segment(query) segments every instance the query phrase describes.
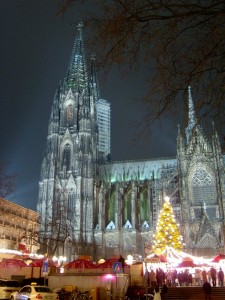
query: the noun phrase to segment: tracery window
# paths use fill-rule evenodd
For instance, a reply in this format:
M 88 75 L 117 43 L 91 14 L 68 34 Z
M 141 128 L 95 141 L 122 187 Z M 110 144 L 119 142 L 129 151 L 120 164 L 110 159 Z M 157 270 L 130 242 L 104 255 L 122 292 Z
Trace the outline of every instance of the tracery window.
M 108 210 L 108 221 L 113 221 L 114 223 L 115 219 L 115 193 L 113 193 L 110 197 L 109 201 Z
M 126 222 L 128 219 L 131 223 L 131 193 L 132 192 L 128 193 L 125 197 L 124 207 L 123 212 L 123 222 Z
M 63 165 L 67 167 L 66 168 L 67 171 L 70 170 L 71 153 L 71 149 L 70 144 L 67 143 L 64 148 L 63 155 Z
M 149 204 L 148 198 L 148 194 L 146 189 L 144 192 L 140 194 L 140 217 L 141 221 L 148 220 L 149 218 L 149 211 L 148 207 L 149 209 L 148 202 Z
M 66 111 L 66 115 L 67 121 L 70 127 L 72 125 L 73 115 L 73 107 L 71 103 L 69 106 L 68 104 Z
M 75 193 L 74 189 L 71 189 L 68 195 L 68 199 L 67 212 L 67 217 L 70 221 L 71 220 L 74 214 L 75 206 Z
M 192 182 L 193 202 L 196 204 L 210 203 L 211 204 L 215 202 L 215 198 L 213 190 L 213 184 L 211 175 L 203 168 L 198 168 L 193 175 Z

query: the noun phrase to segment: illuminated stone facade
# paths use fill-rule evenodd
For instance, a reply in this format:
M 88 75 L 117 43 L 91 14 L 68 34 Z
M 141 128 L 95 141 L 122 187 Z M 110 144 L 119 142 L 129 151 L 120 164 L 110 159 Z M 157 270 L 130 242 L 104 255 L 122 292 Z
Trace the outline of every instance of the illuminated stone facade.
M 36 253 L 39 248 L 38 238 L 39 228 L 39 214 L 32 210 L 25 208 L 7 200 L 0 198 L 0 247 L 2 254 L 4 249 L 17 250 L 23 252 L 23 251 L 27 252 Z
M 184 239 L 184 250 L 194 255 L 211 256 L 224 251 L 225 239 L 224 231 L 225 225 L 225 188 L 224 165 L 224 155 L 222 155 L 219 139 L 217 133 L 214 128 L 210 142 L 204 135 L 203 131 L 196 121 L 190 87 L 188 94 L 189 110 L 189 119 L 185 138 L 179 128 L 177 139 L 177 158 L 171 158 L 113 163 L 108 163 L 100 166 L 100 183 L 98 197 L 98 225 L 95 231 L 95 235 L 98 247 L 108 254 L 120 253 L 145 254 L 145 244 L 149 248 L 153 242 L 153 236 L 159 213 L 166 196 L 169 196 L 177 222 L 180 224 L 180 229 Z
M 222 154 L 218 136 L 214 129 L 210 142 L 205 136 L 201 128 L 197 123 L 190 88 L 188 92 L 189 114 L 185 137 L 179 128 L 177 139 L 177 156 L 173 158 L 163 158 L 134 161 L 113 162 L 109 161 L 109 140 L 106 143 L 106 153 L 99 153 L 99 136 L 104 137 L 104 126 L 99 126 L 97 117 L 103 114 L 95 112 L 102 107 L 97 106 L 99 95 L 93 56 L 91 62 L 90 75 L 87 71 L 82 34 L 82 26 L 79 25 L 67 75 L 55 94 L 49 125 L 46 148 L 41 169 L 41 177 L 39 185 L 39 196 L 37 209 L 41 217 L 41 233 L 46 244 L 46 251 L 59 255 L 66 255 L 70 260 L 80 254 L 91 255 L 97 259 L 103 257 L 122 254 L 143 255 L 146 243 L 151 244 L 159 212 L 166 196 L 169 196 L 185 242 L 185 249 L 193 254 L 212 255 L 224 249 L 225 180 L 224 173 L 224 158 Z M 110 118 L 110 108 L 107 104 L 107 112 L 101 120 L 107 123 L 105 138 L 109 139 Z

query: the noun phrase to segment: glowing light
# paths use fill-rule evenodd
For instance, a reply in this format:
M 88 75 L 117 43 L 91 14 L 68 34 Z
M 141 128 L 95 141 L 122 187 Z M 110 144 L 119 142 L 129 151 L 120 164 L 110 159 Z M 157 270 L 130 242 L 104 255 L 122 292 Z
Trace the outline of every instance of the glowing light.
M 64 272 L 64 268 L 62 271 L 62 272 L 61 272 L 61 268 L 63 267 L 63 265 L 67 260 L 68 259 L 64 256 L 58 256 L 60 257 L 53 256 L 52 260 L 55 262 L 57 262 L 57 263 L 60 268 L 60 272 L 61 274 L 62 273 Z
M 23 253 L 20 251 L 14 250 L 2 248 L 0 248 L 0 253 L 6 254 L 10 254 L 21 255 L 22 257 Z
M 132 265 L 133 263 L 133 256 L 129 255 L 127 256 L 127 260 L 124 261 L 129 265 Z
M 112 279 L 113 277 L 113 275 L 112 274 L 108 274 L 104 277 L 107 279 Z

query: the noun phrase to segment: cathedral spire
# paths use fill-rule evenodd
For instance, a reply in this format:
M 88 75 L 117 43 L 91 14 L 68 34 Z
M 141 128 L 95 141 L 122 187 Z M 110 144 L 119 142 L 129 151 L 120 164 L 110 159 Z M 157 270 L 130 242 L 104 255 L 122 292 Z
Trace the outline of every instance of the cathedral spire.
M 185 131 L 186 133 L 187 143 L 189 143 L 191 135 L 193 130 L 197 124 L 197 122 L 195 114 L 193 102 L 191 92 L 191 88 L 192 87 L 188 86 L 188 126 L 187 126 Z
M 86 63 L 84 47 L 83 40 L 83 34 L 82 30 L 83 28 L 83 24 L 82 22 L 78 24 L 77 29 L 78 27 L 77 35 L 74 42 L 72 53 L 67 74 L 65 81 L 65 85 L 67 88 L 71 88 L 74 92 L 81 92 L 88 87 L 88 79 Z
M 90 78 L 90 97 L 91 95 L 90 101 L 91 115 L 95 114 L 95 105 L 98 101 L 100 98 L 99 87 L 97 74 L 96 67 L 96 58 L 94 53 L 92 53 L 91 58 Z
M 90 82 L 91 94 L 93 94 L 94 100 L 95 101 L 99 99 L 100 98 L 99 87 L 97 74 L 96 67 L 96 55 L 93 53 L 92 52 L 91 59 L 91 63 L 90 78 Z

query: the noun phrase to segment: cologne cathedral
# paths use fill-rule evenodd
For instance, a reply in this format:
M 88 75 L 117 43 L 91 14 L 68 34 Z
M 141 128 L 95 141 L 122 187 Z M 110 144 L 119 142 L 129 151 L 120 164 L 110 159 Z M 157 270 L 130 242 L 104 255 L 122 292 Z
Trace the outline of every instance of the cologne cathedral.
M 146 245 L 151 248 L 158 216 L 166 197 L 170 198 L 174 213 L 184 241 L 184 250 L 192 255 L 210 256 L 224 251 L 225 239 L 225 180 L 224 169 L 225 163 L 218 135 L 214 128 L 210 139 L 206 138 L 201 127 L 197 122 L 190 86 L 188 90 L 188 123 L 184 134 L 178 127 L 177 142 L 177 153 L 176 157 L 113 162 L 110 155 L 110 103 L 106 100 L 100 98 L 99 88 L 95 65 L 95 56 L 91 55 L 89 67 L 87 65 L 83 40 L 82 24 L 79 24 L 67 73 L 55 94 L 51 111 L 48 130 L 46 147 L 41 168 L 37 209 L 41 217 L 41 226 L 40 235 L 47 253 L 66 256 L 71 260 L 81 255 L 89 255 L 95 259 L 108 258 L 114 255 L 123 255 L 144 256 Z

